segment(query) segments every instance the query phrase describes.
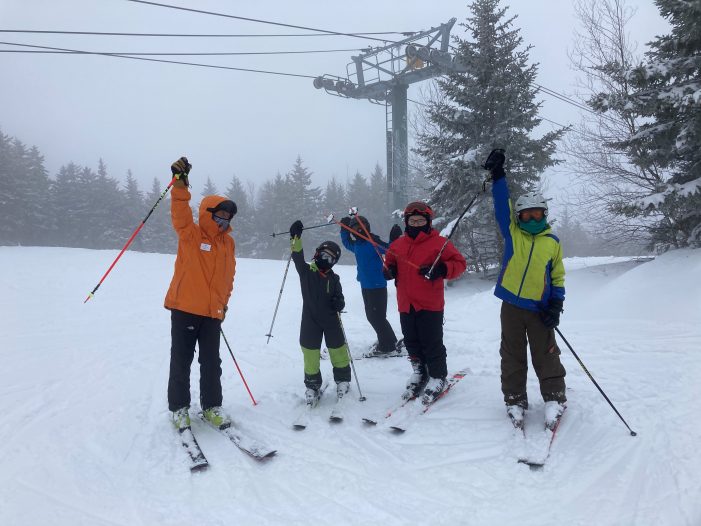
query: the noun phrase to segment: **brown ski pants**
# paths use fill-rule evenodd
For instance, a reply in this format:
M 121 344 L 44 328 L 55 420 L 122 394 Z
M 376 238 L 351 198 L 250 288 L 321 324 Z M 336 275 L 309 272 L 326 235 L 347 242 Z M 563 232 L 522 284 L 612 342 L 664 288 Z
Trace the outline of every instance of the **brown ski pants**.
M 500 348 L 501 364 L 501 385 L 506 405 L 519 405 L 528 408 L 526 385 L 528 367 L 527 346 L 530 346 L 532 364 L 540 383 L 540 390 L 544 401 L 566 401 L 564 379 L 566 372 L 560 360 L 560 351 L 556 343 L 554 331 L 546 328 L 540 318 L 539 313 L 514 306 L 503 301 L 501 311 L 501 344 Z

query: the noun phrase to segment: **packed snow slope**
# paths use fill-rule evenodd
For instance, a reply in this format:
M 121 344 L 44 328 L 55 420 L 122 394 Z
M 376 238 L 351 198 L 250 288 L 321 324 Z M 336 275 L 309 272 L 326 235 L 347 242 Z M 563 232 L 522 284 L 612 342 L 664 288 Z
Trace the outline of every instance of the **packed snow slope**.
M 701 525 L 701 381 L 701 251 L 673 251 L 650 262 L 605 258 L 567 260 L 567 299 L 560 329 L 638 436 L 632 438 L 563 344 L 562 355 L 567 371 L 568 407 L 545 469 L 536 472 L 516 462 L 515 438 L 504 411 L 499 382 L 499 301 L 492 295 L 490 283 L 467 279 L 447 288 L 445 335 L 450 371 L 469 366 L 471 373 L 402 436 L 383 427 L 365 428 L 360 416 L 378 413 L 396 401 L 411 370 L 405 358 L 356 360 L 355 365 L 366 401 L 360 404 L 354 383 L 346 421 L 335 425 L 326 420 L 333 400 L 327 395 L 307 431 L 294 431 L 290 424 L 302 407 L 303 383 L 302 356 L 297 342 L 301 303 L 298 278 L 291 268 L 271 342 L 265 340 L 286 262 L 239 259 L 233 298 L 223 328 L 259 405 L 251 405 L 226 348 L 222 346 L 224 405 L 241 428 L 279 449 L 276 458 L 258 464 L 197 420 L 192 426 L 212 467 L 205 473 L 191 474 L 166 408 L 170 336 L 169 313 L 161 306 L 173 269 L 174 255 L 127 253 L 90 302 L 84 300 L 117 252 L 53 248 L 0 247 L 0 407 L 0 524 L 4 526 L 213 525 L 321 524 L 610 525 Z M 358 357 L 374 340 L 364 314 L 354 266 L 338 268 L 347 297 L 346 329 L 353 354 Z M 529 380 L 531 429 L 543 415 L 543 405 L 532 370 Z M 390 321 L 399 330 L 394 288 L 390 286 Z M 198 401 L 198 371 L 193 367 L 193 401 Z M 322 360 L 322 373 L 330 379 L 331 363 Z

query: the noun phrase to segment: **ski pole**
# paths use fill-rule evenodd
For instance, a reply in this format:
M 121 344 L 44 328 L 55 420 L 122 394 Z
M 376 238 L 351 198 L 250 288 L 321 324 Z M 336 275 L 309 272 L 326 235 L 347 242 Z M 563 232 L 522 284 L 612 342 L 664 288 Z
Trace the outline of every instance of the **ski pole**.
M 272 331 L 278 310 L 281 298 L 288 273 L 289 268 L 292 257 L 292 253 L 291 251 L 287 262 L 282 282 L 273 316 L 270 327 L 269 331 L 266 335 L 268 338 L 266 344 L 268 344 L 272 335 Z
M 483 183 L 481 191 L 476 193 L 474 197 L 463 211 L 455 222 L 451 230 L 439 252 L 429 270 L 424 276 L 426 279 L 430 279 L 434 268 L 438 263 L 442 254 L 457 228 L 460 222 L 465 215 L 470 209 L 476 201 L 480 195 L 486 191 L 486 184 L 488 180 L 487 178 Z
M 334 216 L 331 216 L 333 222 L 352 233 L 358 237 L 367 241 L 371 243 L 372 245 L 377 246 L 377 243 L 370 237 L 366 236 L 362 233 L 353 229 L 350 227 L 340 222 L 335 220 Z M 396 257 L 403 259 L 407 264 L 414 268 L 418 270 L 419 266 L 404 257 L 399 255 L 390 249 L 386 248 L 387 252 L 392 254 Z
M 338 319 L 344 339 L 346 343 L 347 353 L 349 358 L 356 384 L 358 389 L 359 395 L 359 401 L 363 402 L 367 399 L 362 394 L 362 393 L 355 368 L 353 358 L 349 347 L 340 312 L 337 312 Z
M 94 296 L 95 293 L 111 271 L 136 236 L 159 204 L 177 179 L 174 176 L 168 185 L 159 197 L 144 219 L 142 220 L 140 224 L 133 233 L 103 276 L 93 290 L 92 290 L 84 301 L 85 303 Z
M 631 429 L 622 416 L 608 397 L 590 373 L 581 360 L 572 347 L 557 327 L 554 329 L 565 343 L 576 359 L 581 367 L 614 411 L 630 432 L 630 436 L 637 436 L 637 433 Z
M 253 396 L 251 392 L 240 368 L 235 358 L 231 348 L 222 329 L 220 328 L 220 332 L 223 338 L 231 356 L 237 369 L 239 374 L 250 397 L 252 401 L 254 406 L 258 404 L 257 403 Z
M 332 224 L 329 220 L 328 222 L 308 227 L 304 227 L 303 230 L 307 230 L 312 229 L 328 226 Z M 269 235 L 272 237 L 289 234 L 289 230 L 285 232 L 273 233 Z

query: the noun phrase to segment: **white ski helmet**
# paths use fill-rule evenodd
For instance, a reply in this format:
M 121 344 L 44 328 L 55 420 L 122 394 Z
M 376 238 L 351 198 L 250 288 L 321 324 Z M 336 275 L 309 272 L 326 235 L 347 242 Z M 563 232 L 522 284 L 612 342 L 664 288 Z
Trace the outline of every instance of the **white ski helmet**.
M 544 215 L 547 216 L 548 208 L 546 200 L 541 193 L 534 192 L 528 192 L 519 197 L 516 201 L 515 206 L 515 211 L 518 215 L 522 210 L 535 208 L 544 209 Z

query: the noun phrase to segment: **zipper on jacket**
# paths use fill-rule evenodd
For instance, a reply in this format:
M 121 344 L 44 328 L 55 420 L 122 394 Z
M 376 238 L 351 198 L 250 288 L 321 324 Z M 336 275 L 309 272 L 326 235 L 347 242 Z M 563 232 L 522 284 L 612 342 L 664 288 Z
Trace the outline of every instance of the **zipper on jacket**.
M 523 285 L 525 281 L 527 273 L 530 263 L 531 260 L 535 242 L 535 237 L 536 236 L 532 235 L 532 243 L 531 248 L 529 253 L 529 257 L 527 263 L 522 279 L 517 296 L 517 300 L 521 299 L 520 298 L 521 293 Z

